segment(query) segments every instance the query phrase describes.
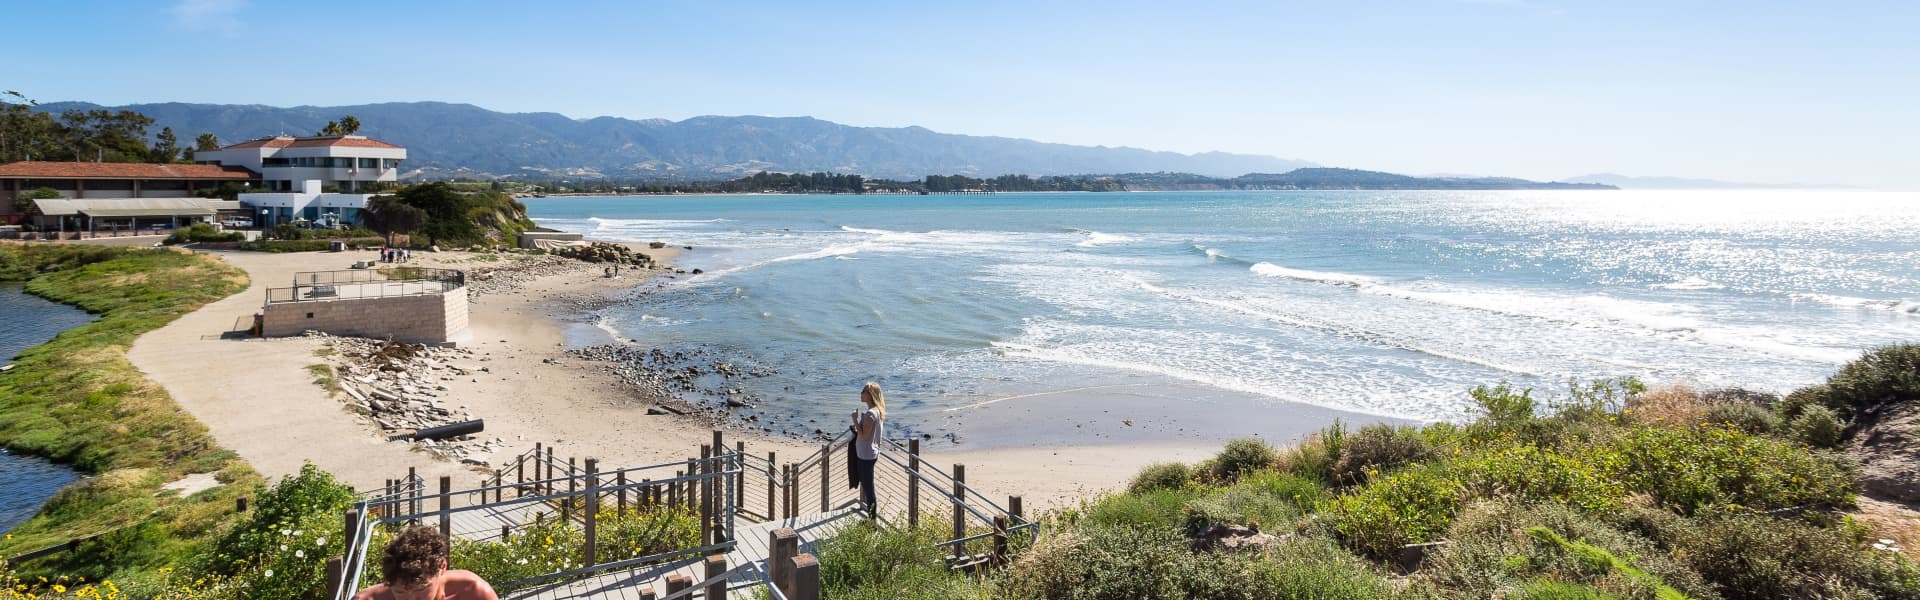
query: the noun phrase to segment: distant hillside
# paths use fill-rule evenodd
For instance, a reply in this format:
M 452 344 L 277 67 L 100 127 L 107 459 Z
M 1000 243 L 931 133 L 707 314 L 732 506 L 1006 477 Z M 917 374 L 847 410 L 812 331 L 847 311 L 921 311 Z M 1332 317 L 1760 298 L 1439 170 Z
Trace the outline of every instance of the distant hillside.
M 1584 183 L 1597 183 L 1611 185 L 1624 189 L 1827 189 L 1858 189 L 1853 186 L 1834 184 L 1767 184 L 1721 181 L 1715 180 L 1657 176 L 1629 176 L 1610 173 L 1601 173 L 1570 178 L 1565 181 Z
M 1231 178 L 1218 178 L 1190 173 L 1132 173 L 1084 178 L 1094 181 L 1112 181 L 1129 190 L 1486 190 L 1553 189 L 1619 189 L 1611 185 L 1586 183 L 1541 182 L 1512 178 L 1486 177 L 1418 177 L 1382 172 L 1341 168 L 1309 167 L 1281 173 L 1253 173 Z
M 707 116 L 678 121 L 613 118 L 574 119 L 555 113 L 501 113 L 465 104 L 412 102 L 330 107 L 161 103 L 106 107 L 139 111 L 155 119 L 154 131 L 169 125 L 185 139 L 209 131 L 230 142 L 278 134 L 314 134 L 328 121 L 350 113 L 364 123 L 360 133 L 408 147 L 410 176 L 553 176 L 701 180 L 727 179 L 759 171 L 856 173 L 872 177 L 914 179 L 939 173 L 977 176 L 1178 171 L 1225 177 L 1252 172 L 1282 172 L 1314 164 L 1266 156 L 1220 153 L 1184 154 L 1127 148 L 1087 147 L 1010 138 L 941 134 L 922 128 L 854 127 L 806 117 Z M 47 111 L 99 107 L 89 103 L 63 102 L 41 105 Z

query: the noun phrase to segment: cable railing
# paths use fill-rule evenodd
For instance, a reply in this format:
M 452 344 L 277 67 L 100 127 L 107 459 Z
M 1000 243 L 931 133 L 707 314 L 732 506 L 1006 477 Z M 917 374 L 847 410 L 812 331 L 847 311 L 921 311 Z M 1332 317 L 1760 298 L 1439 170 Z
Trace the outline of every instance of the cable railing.
M 451 539 L 508 544 L 532 534 L 560 540 L 566 558 L 546 572 L 494 584 L 501 591 L 560 585 L 605 573 L 672 564 L 706 555 L 711 562 L 740 548 L 738 521 L 757 523 L 753 536 L 765 535 L 771 526 L 799 528 L 816 542 L 853 520 L 862 505 L 847 464 L 851 432 L 839 435 L 797 461 L 781 462 L 777 453 L 749 454 L 742 443 L 727 449 L 718 431 L 712 445 L 703 445 L 696 457 L 643 466 L 603 470 L 595 459 L 557 458 L 553 447 L 542 444 L 507 460 L 469 489 L 453 490 L 450 477 L 439 477 L 436 486 L 414 473 L 363 493 L 347 517 L 349 545 L 337 573 L 328 571 L 335 599 L 344 600 L 367 579 L 364 562 L 379 537 L 409 524 L 435 527 Z M 975 569 L 1005 563 L 1011 538 L 1038 539 L 1040 524 L 1025 519 L 1019 495 L 1001 504 L 967 483 L 964 465 L 940 469 L 921 456 L 918 439 L 882 442 L 873 476 L 880 526 L 917 530 L 951 525 L 950 535 L 941 535 L 933 545 L 943 550 L 951 569 Z M 780 574 L 753 564 L 781 559 L 748 553 L 737 558 L 748 562 L 725 572 L 766 585 Z

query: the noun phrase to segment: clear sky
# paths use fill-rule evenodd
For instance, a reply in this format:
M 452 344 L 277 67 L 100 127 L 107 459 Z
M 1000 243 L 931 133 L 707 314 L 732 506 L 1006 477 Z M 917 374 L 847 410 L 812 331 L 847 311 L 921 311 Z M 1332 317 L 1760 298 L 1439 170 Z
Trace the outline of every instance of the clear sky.
M 870 2 L 464 2 L 202 0 L 101 2 L 7 2 L 7 34 L 0 39 L 0 86 L 43 101 L 253 103 L 286 106 L 430 100 L 470 103 L 500 111 L 679 119 L 706 114 L 806 115 L 853 125 L 927 127 L 936 131 L 1190 152 L 1214 150 L 1275 155 L 1333 165 L 1404 172 L 1507 175 L 1550 180 L 1595 172 L 1920 189 L 1920 2 L 1446 0 L 1271 2 Z

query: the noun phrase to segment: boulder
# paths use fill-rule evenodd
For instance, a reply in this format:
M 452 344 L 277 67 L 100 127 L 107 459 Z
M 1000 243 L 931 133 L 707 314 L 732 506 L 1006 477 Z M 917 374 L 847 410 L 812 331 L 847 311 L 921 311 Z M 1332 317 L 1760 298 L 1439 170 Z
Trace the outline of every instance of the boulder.
M 1849 453 L 1861 464 L 1860 481 L 1865 491 L 1879 497 L 1910 502 L 1920 502 L 1920 402 L 1899 402 L 1885 405 L 1870 413 L 1861 415 L 1855 422 L 1856 428 L 1848 446 Z

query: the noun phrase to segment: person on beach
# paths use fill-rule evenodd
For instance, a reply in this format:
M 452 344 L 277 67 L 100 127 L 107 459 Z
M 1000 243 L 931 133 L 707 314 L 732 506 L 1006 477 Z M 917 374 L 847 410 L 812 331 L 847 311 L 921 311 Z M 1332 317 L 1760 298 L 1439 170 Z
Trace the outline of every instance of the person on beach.
M 383 582 L 358 592 L 354 600 L 498 600 L 498 596 L 486 581 L 471 571 L 448 569 L 449 542 L 435 528 L 416 526 L 404 530 L 388 544 L 381 559 Z
M 874 480 L 880 440 L 884 438 L 885 403 L 882 389 L 876 382 L 867 382 L 861 392 L 861 399 L 866 407 L 865 411 L 852 412 L 855 450 L 854 473 L 859 487 L 864 510 L 870 518 L 877 518 L 877 502 Z

